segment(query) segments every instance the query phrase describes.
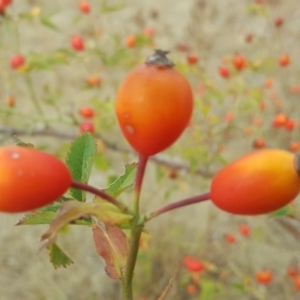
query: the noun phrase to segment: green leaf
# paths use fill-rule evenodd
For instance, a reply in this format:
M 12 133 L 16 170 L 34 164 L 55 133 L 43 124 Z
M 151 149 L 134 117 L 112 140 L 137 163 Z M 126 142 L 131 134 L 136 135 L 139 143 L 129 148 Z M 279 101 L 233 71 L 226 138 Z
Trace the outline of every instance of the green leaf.
M 41 237 L 41 241 L 45 241 L 43 248 L 47 247 L 47 248 L 56 242 L 58 234 L 69 224 L 74 224 L 78 220 L 82 220 L 82 218 L 91 217 L 96 217 L 98 220 L 107 224 L 116 225 L 120 225 L 126 223 L 131 220 L 134 216 L 123 213 L 117 207 L 110 203 L 105 201 L 98 202 L 92 203 L 83 203 L 74 200 L 66 202 L 61 204 L 60 210 L 55 217 L 51 222 L 49 228 Z
M 122 193 L 124 190 L 132 186 L 134 182 L 136 174 L 136 171 L 137 163 L 131 163 L 133 164 L 126 165 L 125 168 L 125 173 L 121 176 L 108 187 L 105 191 L 111 195 L 115 197 Z
M 271 217 L 276 217 L 274 218 L 283 217 L 291 217 L 295 216 L 296 213 L 295 208 L 293 205 L 287 205 L 282 208 L 271 213 Z
M 212 300 L 216 299 L 217 294 L 220 293 L 221 288 L 222 287 L 213 281 L 207 279 L 203 279 L 202 281 L 201 279 L 201 295 L 199 299 L 200 300 Z
M 16 225 L 35 225 L 46 224 L 50 224 L 50 223 L 56 214 L 55 212 L 51 211 L 45 211 L 47 212 L 42 212 L 30 213 L 26 214 L 21 220 L 20 219 Z
M 57 32 L 59 32 L 59 28 L 48 18 L 44 16 L 41 16 L 40 20 L 42 25 L 43 25 L 48 28 Z
M 69 257 L 69 256 L 65 254 L 61 248 L 56 244 L 55 243 L 48 247 L 49 251 L 50 259 L 50 261 L 53 265 L 55 269 L 59 268 L 60 267 L 66 267 L 71 264 L 74 263 Z
M 35 225 L 46 224 L 50 224 L 54 218 L 55 218 L 60 207 L 60 206 L 61 205 L 56 203 L 45 207 L 30 213 L 25 214 L 22 219 L 20 219 L 16 225 L 16 226 L 23 225 Z M 89 226 L 93 223 L 91 217 L 82 217 L 72 222 L 72 224 Z M 66 197 L 64 201 L 70 201 Z
M 93 162 L 94 157 L 96 153 L 97 147 L 96 143 L 94 139 L 90 133 L 85 133 L 80 136 L 72 143 L 67 156 L 66 163 L 70 170 L 74 180 L 82 182 L 87 183 L 89 178 Z M 86 192 L 76 189 L 71 188 L 69 192 L 71 196 L 75 199 L 79 201 L 85 201 L 86 196 Z

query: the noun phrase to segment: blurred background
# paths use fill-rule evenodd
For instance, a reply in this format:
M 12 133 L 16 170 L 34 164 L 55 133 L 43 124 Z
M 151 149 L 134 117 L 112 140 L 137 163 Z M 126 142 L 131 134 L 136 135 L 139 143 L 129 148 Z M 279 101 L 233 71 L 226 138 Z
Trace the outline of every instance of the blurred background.
M 157 48 L 170 50 L 169 58 L 175 62 L 177 70 L 189 80 L 194 91 L 195 109 L 191 123 L 181 138 L 169 149 L 151 159 L 147 170 L 141 205 L 143 212 L 148 212 L 175 201 L 209 191 L 211 177 L 224 165 L 243 154 L 267 147 L 284 149 L 297 153 L 300 149 L 299 73 L 298 53 L 300 45 L 300 10 L 295 0 L 226 0 L 146 1 L 108 0 L 70 1 L 0 0 L 0 135 L 1 145 L 13 144 L 13 134 L 22 140 L 64 159 L 72 140 L 82 132 L 89 131 L 95 135 L 98 147 L 90 183 L 100 188 L 105 187 L 124 172 L 124 165 L 137 161 L 137 156 L 122 137 L 114 113 L 114 100 L 119 84 L 132 67 L 140 63 Z M 138 299 L 157 299 L 169 281 L 175 269 L 180 266 L 167 299 L 181 300 L 188 299 L 213 300 L 256 299 L 291 300 L 300 298 L 299 259 L 299 198 L 281 210 L 270 215 L 251 217 L 234 216 L 221 211 L 209 202 L 172 211 L 149 222 L 141 242 L 134 287 Z M 41 250 L 40 236 L 47 230 L 48 225 L 28 226 L 14 226 L 23 215 L 1 214 L 0 221 L 0 300 L 16 299 L 33 300 L 40 299 L 73 300 L 117 299 L 121 298 L 119 282 L 110 279 L 105 275 L 103 259 L 96 254 L 90 228 L 77 225 L 72 226 L 59 237 L 58 244 L 75 262 L 68 267 L 55 270 L 51 264 L 47 250 Z M 121 196 L 126 201 L 130 201 L 131 190 Z

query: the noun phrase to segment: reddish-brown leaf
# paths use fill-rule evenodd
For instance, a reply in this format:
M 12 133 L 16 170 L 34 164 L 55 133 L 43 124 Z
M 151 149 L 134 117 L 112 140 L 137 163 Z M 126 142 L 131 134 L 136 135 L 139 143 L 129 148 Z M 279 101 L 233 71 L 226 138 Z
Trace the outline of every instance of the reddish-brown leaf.
M 99 225 L 93 227 L 93 235 L 96 248 L 99 255 L 105 260 L 106 264 L 105 270 L 108 276 L 113 279 L 120 279 L 123 270 L 126 262 L 128 251 L 127 238 L 125 234 L 118 226 L 112 225 L 107 224 L 103 226 Z

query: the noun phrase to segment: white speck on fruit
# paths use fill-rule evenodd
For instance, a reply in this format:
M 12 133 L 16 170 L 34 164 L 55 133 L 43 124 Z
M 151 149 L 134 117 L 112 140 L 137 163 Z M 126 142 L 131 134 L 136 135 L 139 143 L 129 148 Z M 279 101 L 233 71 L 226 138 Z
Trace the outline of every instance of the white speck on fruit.
M 133 126 L 128 124 L 128 125 L 125 126 L 125 129 L 127 132 L 128 133 L 131 135 L 133 135 L 135 132 L 135 130 Z
M 18 172 L 18 176 L 22 176 L 24 173 L 24 171 L 23 170 L 19 170 Z
M 130 118 L 130 114 L 128 113 L 124 113 L 123 117 L 126 119 L 129 119 Z
M 19 159 L 20 158 L 20 154 L 16 152 L 12 152 L 14 153 L 11 153 L 11 158 L 14 159 Z

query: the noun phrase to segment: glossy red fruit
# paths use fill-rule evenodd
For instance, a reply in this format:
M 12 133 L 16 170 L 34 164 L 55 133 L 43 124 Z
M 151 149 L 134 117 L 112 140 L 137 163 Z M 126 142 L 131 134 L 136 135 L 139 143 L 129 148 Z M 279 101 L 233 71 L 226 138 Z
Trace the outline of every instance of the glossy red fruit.
M 12 69 L 17 69 L 24 65 L 25 63 L 25 59 L 23 55 L 17 54 L 15 55 L 11 58 L 10 65 Z
M 2 174 L 0 180 L 0 211 L 12 213 L 23 212 L 33 210 L 54 202 L 62 196 L 71 185 L 71 175 L 66 165 L 61 161 L 55 157 L 47 153 L 35 149 L 15 146 L 0 147 L 0 173 Z
M 170 146 L 177 140 L 184 130 L 189 124 L 193 109 L 193 97 L 191 88 L 187 80 L 178 72 L 173 68 L 174 64 L 166 58 L 167 52 L 160 50 L 156 50 L 155 54 L 149 57 L 146 62 L 136 67 L 126 76 L 119 89 L 116 100 L 115 108 L 119 124 L 125 137 L 132 147 L 139 153 L 148 156 L 156 154 Z
M 84 41 L 82 37 L 80 36 L 73 36 L 71 39 L 71 44 L 72 48 L 76 51 L 83 51 L 85 47 L 84 45 Z
M 226 166 L 217 173 L 212 180 L 210 191 L 211 199 L 216 206 L 223 210 L 234 214 L 249 215 L 265 214 L 278 209 L 286 205 L 294 199 L 298 194 L 300 190 L 299 161 L 299 157 L 287 151 L 276 149 L 265 149 L 258 150 L 243 156 Z

